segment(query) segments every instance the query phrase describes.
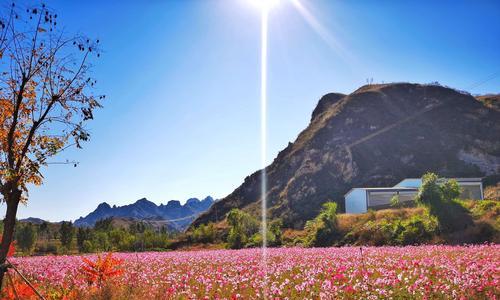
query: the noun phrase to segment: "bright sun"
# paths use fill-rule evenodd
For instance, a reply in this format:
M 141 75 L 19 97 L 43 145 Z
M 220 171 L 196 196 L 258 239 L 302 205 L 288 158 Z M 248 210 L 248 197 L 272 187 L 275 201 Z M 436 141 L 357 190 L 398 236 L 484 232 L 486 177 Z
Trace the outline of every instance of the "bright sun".
M 280 0 L 249 0 L 250 3 L 262 10 L 269 10 L 278 4 L 279 4 Z

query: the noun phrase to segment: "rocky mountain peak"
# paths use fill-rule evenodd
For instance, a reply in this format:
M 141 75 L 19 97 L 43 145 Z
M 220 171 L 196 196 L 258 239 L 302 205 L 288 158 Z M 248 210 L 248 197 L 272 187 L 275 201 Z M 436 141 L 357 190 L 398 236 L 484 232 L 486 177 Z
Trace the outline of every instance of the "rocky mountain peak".
M 137 220 L 155 220 L 168 222 L 168 227 L 181 231 L 185 229 L 199 214 L 207 210 L 211 205 L 213 201 L 211 197 L 206 197 L 210 199 L 203 202 L 195 198 L 189 199 L 185 205 L 181 205 L 180 201 L 176 200 L 168 201 L 167 205 L 158 205 L 144 198 L 138 200 L 132 204 L 122 206 L 110 205 L 105 202 L 99 204 L 95 210 L 86 216 L 80 218 L 75 221 L 75 226 L 93 226 L 96 221 L 106 218 L 117 218 Z
M 323 96 L 314 110 L 310 124 L 300 133 L 295 141 L 287 146 L 266 169 L 268 186 L 267 195 L 270 218 L 283 218 L 285 226 L 299 228 L 316 216 L 325 201 L 336 201 L 341 212 L 344 208 L 344 194 L 353 187 L 391 186 L 405 178 L 422 176 L 426 172 L 431 171 L 445 177 L 481 177 L 500 174 L 500 114 L 495 105 L 496 98 L 492 96 L 478 100 L 468 93 L 435 84 L 394 83 L 363 86 L 349 95 L 333 93 Z M 212 221 L 221 221 L 231 208 L 240 208 L 252 213 L 260 212 L 260 170 L 246 177 L 242 185 L 225 198 L 218 201 L 194 222 L 193 226 Z
M 101 203 L 97 206 L 96 210 L 98 210 L 102 211 L 111 209 L 111 207 L 108 203 L 104 202 L 102 203 Z

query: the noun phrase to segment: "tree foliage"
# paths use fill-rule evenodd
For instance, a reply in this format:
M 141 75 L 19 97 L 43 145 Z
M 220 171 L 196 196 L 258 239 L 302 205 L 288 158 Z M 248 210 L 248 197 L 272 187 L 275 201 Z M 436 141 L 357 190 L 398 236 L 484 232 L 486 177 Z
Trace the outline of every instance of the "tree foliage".
M 243 211 L 238 209 L 232 209 L 227 216 L 227 221 L 230 227 L 230 228 L 227 240 L 229 248 L 236 249 L 245 247 L 251 237 L 259 231 L 260 224 L 254 217 Z
M 76 239 L 77 237 L 77 246 L 79 251 L 82 252 L 92 252 L 88 249 L 86 248 L 90 245 L 85 245 L 85 242 L 91 240 L 92 238 L 92 232 L 90 228 L 83 228 L 81 227 L 77 229 Z
M 81 142 L 89 140 L 89 133 L 85 126 L 85 122 L 92 119 L 94 110 L 101 107 L 100 100 L 104 99 L 104 95 L 97 95 L 92 91 L 97 81 L 91 77 L 92 60 L 100 55 L 99 41 L 80 35 L 68 35 L 58 28 L 58 15 L 44 5 L 29 7 L 20 7 L 12 3 L 11 7 L 0 11 L 0 194 L 7 207 L 4 223 L 4 233 L 0 248 L 0 264 L 4 263 L 8 249 L 13 237 L 16 216 L 19 203 L 27 200 L 29 184 L 41 185 L 43 177 L 41 168 L 48 165 L 48 159 L 71 146 L 81 147 Z M 3 267 L 0 271 L 0 286 L 4 275 Z
M 0 175 L 3 190 L 7 191 L 17 186 L 27 193 L 27 184 L 41 184 L 43 178 L 40 172 L 40 167 L 47 164 L 47 159 L 69 146 L 81 147 L 81 142 L 89 139 L 89 133 L 84 126 L 84 122 L 93 118 L 94 109 L 101 107 L 100 101 L 105 97 L 94 95 L 92 91 L 96 81 L 90 77 L 91 66 L 90 59 L 100 54 L 97 40 L 92 40 L 84 36 L 68 36 L 57 28 L 57 15 L 44 6 L 27 9 L 23 15 L 19 9 L 13 6 L 9 14 L 1 16 L 3 27 L 0 33 L 0 92 L 0 146 L 3 155 L 0 156 Z
M 214 223 L 211 222 L 207 224 L 202 224 L 193 230 L 192 235 L 192 239 L 194 242 L 201 243 L 211 243 L 215 242 L 217 233 L 215 228 Z
M 16 236 L 17 244 L 22 251 L 27 253 L 30 254 L 34 247 L 37 239 L 37 231 L 35 227 L 30 223 L 26 223 L 19 227 L 16 232 Z
M 312 220 L 307 222 L 305 228 L 307 232 L 307 240 L 306 244 L 310 246 L 316 246 L 320 247 L 331 246 L 336 238 L 337 234 L 336 230 L 337 228 L 337 217 L 336 213 L 337 209 L 337 204 L 334 202 L 327 202 L 323 204 L 323 208 L 316 218 Z
M 75 233 L 75 229 L 72 223 L 72 222 L 63 221 L 61 224 L 59 231 L 61 244 L 67 249 L 70 249 Z
M 456 180 L 448 180 L 440 179 L 435 173 L 426 173 L 422 178 L 422 184 L 416 197 L 416 201 L 429 209 L 430 214 L 436 217 L 438 221 L 440 230 L 444 233 L 462 229 L 472 224 L 472 220 L 468 211 L 456 201 L 460 194 L 460 188 Z

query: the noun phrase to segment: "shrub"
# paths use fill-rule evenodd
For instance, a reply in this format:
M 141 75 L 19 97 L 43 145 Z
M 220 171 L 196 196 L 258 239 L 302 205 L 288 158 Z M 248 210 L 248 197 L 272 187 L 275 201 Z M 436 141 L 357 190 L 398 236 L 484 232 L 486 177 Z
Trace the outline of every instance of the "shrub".
M 78 228 L 76 236 L 77 238 L 77 246 L 80 252 L 87 252 L 88 251 L 83 251 L 84 243 L 84 242 L 89 240 L 92 239 L 92 233 L 90 228 L 85 228 L 79 227 L 81 228 Z
M 58 246 L 58 245 L 52 242 L 44 242 L 37 244 L 35 251 L 38 253 L 47 254 L 52 254 L 56 255 L 60 253 L 61 251 Z
M 315 219 L 308 221 L 305 228 L 308 233 L 306 243 L 306 245 L 310 246 L 321 247 L 331 246 L 335 240 L 338 236 L 337 227 L 337 214 L 336 216 L 337 204 L 334 202 L 328 202 L 323 204 L 322 210 Z
M 454 180 L 448 180 L 440 184 L 438 176 L 432 173 L 426 173 L 422 178 L 422 184 L 416 198 L 417 203 L 421 204 L 429 209 L 430 214 L 436 217 L 438 221 L 440 230 L 444 233 L 449 233 L 458 230 L 462 230 L 468 226 L 473 224 L 469 211 L 464 208 L 457 199 L 460 194 L 460 189 L 458 183 Z
M 433 173 L 426 173 L 422 178 L 422 183 L 420 188 L 416 197 L 416 201 L 421 204 L 428 207 L 435 207 L 441 204 L 442 198 L 442 192 L 440 187 L 438 184 L 438 176 Z
M 90 253 L 95 251 L 95 247 L 94 246 L 90 240 L 86 240 L 82 243 L 82 247 L 80 251 L 84 253 Z
M 59 232 L 60 234 L 60 240 L 62 245 L 66 250 L 70 250 L 75 231 L 72 222 L 68 222 L 64 221 L 61 224 Z
M 473 216 L 477 218 L 488 217 L 492 219 L 497 219 L 500 215 L 500 201 L 490 200 L 484 200 L 480 201 L 472 201 L 467 203 L 471 203 L 470 208 L 469 208 Z
M 409 245 L 420 244 L 428 241 L 432 239 L 432 237 L 436 235 L 438 231 L 438 225 L 436 219 L 427 214 L 423 216 L 416 215 L 407 220 L 402 221 L 401 224 L 403 230 L 399 232 L 398 237 L 397 235 L 396 239 L 399 245 Z
M 259 222 L 253 217 L 247 213 L 241 210 L 237 209 L 232 209 L 227 216 L 227 221 L 230 227 L 229 232 L 227 239 L 228 247 L 232 249 L 237 249 L 245 247 L 249 241 L 250 238 L 259 231 Z
M 423 214 L 414 215 L 409 218 L 403 215 L 400 216 L 380 218 L 372 220 L 357 226 L 345 235 L 343 243 L 352 244 L 377 246 L 388 245 L 411 245 L 424 243 L 429 241 L 438 233 L 438 225 L 435 217 L 430 216 L 427 212 Z
M 37 232 L 35 227 L 30 223 L 26 223 L 19 227 L 16 232 L 15 236 L 18 245 L 22 251 L 28 254 L 30 254 L 34 247 L 36 242 L 37 236 Z
M 127 250 L 132 248 L 135 238 L 134 236 L 125 230 L 121 228 L 116 228 L 118 229 L 112 229 L 112 230 L 108 232 L 109 239 L 112 245 L 117 249 L 121 251 L 127 251 Z
M 393 207 L 397 207 L 401 204 L 399 194 L 397 194 L 393 196 L 390 200 L 390 205 Z
M 283 222 L 281 219 L 277 219 L 270 222 L 269 226 L 268 235 L 268 245 L 271 246 L 281 246 L 283 242 L 283 234 L 282 232 Z
M 192 236 L 193 241 L 199 243 L 211 243 L 215 242 L 216 236 L 216 232 L 214 224 L 211 222 L 207 224 L 201 224 L 199 227 L 195 228 L 191 236 Z
M 107 234 L 104 232 L 99 231 L 94 234 L 92 242 L 93 248 L 97 251 L 110 251 L 112 247 Z
M 267 234 L 267 246 L 274 247 L 281 246 L 282 242 L 282 224 L 283 224 L 281 219 L 277 219 L 270 222 L 268 227 Z M 245 245 L 245 247 L 258 247 L 262 246 L 263 242 L 262 237 L 262 232 L 258 232 L 252 235 Z

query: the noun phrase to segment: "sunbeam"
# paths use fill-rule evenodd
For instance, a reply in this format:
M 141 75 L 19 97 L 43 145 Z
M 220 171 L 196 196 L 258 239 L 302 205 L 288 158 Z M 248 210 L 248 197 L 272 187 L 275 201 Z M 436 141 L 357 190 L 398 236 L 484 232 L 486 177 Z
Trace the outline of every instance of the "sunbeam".
M 354 61 L 352 57 L 329 31 L 315 18 L 308 8 L 303 5 L 299 0 L 289 0 L 293 5 L 302 16 L 307 23 L 319 36 L 330 48 L 336 52 L 336 54 L 346 61 L 350 62 Z
M 261 24 L 261 93 L 260 97 L 261 105 L 261 165 L 262 172 L 261 177 L 261 198 L 262 220 L 261 224 L 262 230 L 262 260 L 264 272 L 264 297 L 267 296 L 267 231 L 267 175 L 266 171 L 267 159 L 267 63 L 268 41 L 268 9 L 262 9 Z

